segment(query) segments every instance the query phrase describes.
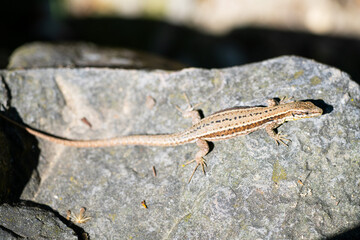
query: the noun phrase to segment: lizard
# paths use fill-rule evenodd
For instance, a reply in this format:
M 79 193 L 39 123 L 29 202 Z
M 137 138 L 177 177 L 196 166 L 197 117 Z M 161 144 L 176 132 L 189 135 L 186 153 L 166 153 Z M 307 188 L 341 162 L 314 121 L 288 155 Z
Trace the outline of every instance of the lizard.
M 279 126 L 286 122 L 306 118 L 316 117 L 322 115 L 323 110 L 309 101 L 296 101 L 286 102 L 290 99 L 283 98 L 279 101 L 269 98 L 267 107 L 260 106 L 250 107 L 235 107 L 222 110 L 214 113 L 204 118 L 201 118 L 199 111 L 194 108 L 197 106 L 192 106 L 187 96 L 185 95 L 188 106 L 186 110 L 177 109 L 182 112 L 183 117 L 192 119 L 192 126 L 185 130 L 171 134 L 139 135 L 122 136 L 108 139 L 94 140 L 73 140 L 48 134 L 17 122 L 0 113 L 0 117 L 25 130 L 29 133 L 35 136 L 48 141 L 68 146 L 83 148 L 110 147 L 110 146 L 127 145 L 162 146 L 175 146 L 190 143 L 196 143 L 200 149 L 196 154 L 194 159 L 185 163 L 186 165 L 196 161 L 196 165 L 190 177 L 189 182 L 200 165 L 205 175 L 206 160 L 203 157 L 209 153 L 209 142 L 219 141 L 249 134 L 260 129 L 265 129 L 267 133 L 278 145 L 281 143 L 287 146 L 289 145 L 284 141 L 291 141 L 284 137 L 288 136 L 276 131 Z

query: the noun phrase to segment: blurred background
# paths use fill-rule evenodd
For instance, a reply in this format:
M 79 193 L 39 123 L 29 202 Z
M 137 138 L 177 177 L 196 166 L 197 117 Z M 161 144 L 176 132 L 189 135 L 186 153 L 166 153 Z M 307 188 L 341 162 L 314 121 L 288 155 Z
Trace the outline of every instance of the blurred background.
M 0 68 L 6 68 L 10 54 L 18 47 L 25 43 L 36 41 L 58 42 L 81 41 L 91 42 L 101 46 L 126 48 L 154 54 L 182 63 L 188 67 L 219 68 L 245 64 L 283 55 L 297 55 L 313 59 L 336 67 L 348 73 L 358 82 L 360 78 L 360 0 L 214 0 L 27 0 L 25 1 L 3 1 L 0 10 L 0 28 L 2 32 L 0 40 Z

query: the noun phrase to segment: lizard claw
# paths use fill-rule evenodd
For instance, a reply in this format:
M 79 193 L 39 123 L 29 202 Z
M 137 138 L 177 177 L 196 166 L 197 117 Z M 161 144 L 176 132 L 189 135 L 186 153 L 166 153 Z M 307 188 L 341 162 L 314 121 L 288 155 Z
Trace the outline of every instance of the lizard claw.
M 279 104 L 284 104 L 289 102 L 295 97 L 290 96 L 292 97 L 285 96 L 281 98 Z
M 186 100 L 186 102 L 188 106 L 186 110 L 182 110 L 179 106 L 176 106 L 176 107 L 181 113 L 194 111 L 198 106 L 202 104 L 202 102 L 198 103 L 193 106 L 192 106 L 188 97 L 186 93 L 184 93 L 184 97 Z
M 183 115 L 185 111 L 181 109 L 177 104 L 175 107 L 179 112 L 181 112 Z
M 183 166 L 184 166 L 196 161 L 197 164 L 196 165 L 192 173 L 192 174 L 189 179 L 188 183 L 190 183 L 190 182 L 198 167 L 201 165 L 203 173 L 206 174 L 205 169 L 206 166 L 207 168 L 206 160 L 202 157 L 198 159 L 194 159 L 185 163 Z
M 279 133 L 274 136 L 274 140 L 276 141 L 277 145 L 279 145 L 281 143 L 285 145 L 285 146 L 289 146 L 288 145 L 285 141 L 291 142 L 291 140 L 284 137 L 287 137 L 287 135 L 282 135 L 281 132 L 277 132 Z
M 192 119 L 192 123 L 194 124 L 198 123 L 201 119 L 201 117 L 198 111 L 194 109 L 196 109 L 201 103 L 195 104 L 197 105 L 192 106 L 189 99 L 185 93 L 184 92 L 184 96 L 188 105 L 188 107 L 184 110 L 183 110 L 178 106 L 177 105 L 175 106 L 178 111 L 181 112 L 183 117 L 186 118 L 190 118 Z

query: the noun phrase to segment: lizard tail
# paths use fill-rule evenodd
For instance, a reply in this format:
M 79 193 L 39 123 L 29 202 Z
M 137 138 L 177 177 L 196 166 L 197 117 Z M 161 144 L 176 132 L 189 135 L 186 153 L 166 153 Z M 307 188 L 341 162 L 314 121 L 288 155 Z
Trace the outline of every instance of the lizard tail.
M 185 143 L 180 140 L 179 134 L 148 135 L 137 135 L 123 136 L 114 138 L 98 140 L 74 140 L 52 135 L 32 128 L 19 123 L 9 118 L 2 114 L 0 114 L 0 117 L 10 122 L 18 127 L 23 129 L 29 133 L 35 136 L 48 141 L 63 145 L 82 148 L 108 147 L 120 145 L 136 145 L 159 146 L 174 146 Z
M 155 146 L 175 146 L 180 144 L 177 137 L 177 134 L 166 134 L 162 135 L 137 135 L 123 136 L 114 138 L 99 140 L 65 140 L 57 141 L 57 143 L 70 146 L 81 147 L 108 147 L 122 145 L 132 145 Z

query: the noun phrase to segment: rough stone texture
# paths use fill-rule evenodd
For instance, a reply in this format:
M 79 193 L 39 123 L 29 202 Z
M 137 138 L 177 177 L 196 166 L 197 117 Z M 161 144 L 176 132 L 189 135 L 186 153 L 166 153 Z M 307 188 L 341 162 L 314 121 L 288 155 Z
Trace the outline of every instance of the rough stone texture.
M 176 70 L 184 67 L 182 64 L 149 54 L 146 54 L 142 52 L 125 49 L 100 47 L 90 43 L 79 42 L 77 43 L 65 43 L 59 44 L 39 42 L 34 42 L 22 46 L 15 50 L 10 59 L 7 69 L 27 69 L 31 68 L 68 67 L 100 67 L 142 69 L 159 69 Z
M 71 228 L 64 224 L 65 219 L 60 220 L 61 218 L 48 207 L 31 203 L 24 201 L 26 202 L 19 203 L 13 206 L 6 204 L 0 205 L 0 238 L 3 239 L 72 239 L 79 239 Z
M 213 150 L 206 156 L 208 165 L 206 177 L 198 170 L 190 184 L 186 184 L 194 166 L 180 167 L 184 162 L 193 158 L 198 148 L 194 144 L 167 148 L 135 146 L 127 146 L 93 149 L 79 149 L 61 146 L 41 140 L 34 146 L 39 148 L 38 162 L 21 197 L 47 205 L 64 215 L 69 208 L 75 213 L 82 205 L 88 209 L 87 214 L 93 218 L 82 226 L 92 239 L 106 238 L 149 239 L 309 239 L 331 238 L 341 233 L 359 237 L 360 209 L 360 130 L 359 87 L 344 72 L 300 57 L 282 57 L 240 67 L 208 70 L 200 69 L 187 69 L 177 72 L 110 69 L 44 69 L 5 71 L 0 72 L 11 96 L 10 102 L 5 93 L 0 96 L 1 103 L 9 102 L 11 107 L 10 116 L 39 129 L 69 138 L 84 139 L 109 138 L 115 136 L 142 133 L 168 133 L 181 130 L 191 125 L 190 120 L 183 119 L 174 106 L 187 107 L 182 93 L 186 92 L 193 103 L 203 102 L 201 107 L 205 115 L 227 107 L 264 105 L 269 97 L 292 96 L 298 100 L 313 99 L 324 108 L 325 113 L 322 117 L 287 123 L 279 128 L 292 139 L 289 147 L 279 146 L 262 130 L 246 136 L 215 143 Z M 21 151 L 27 142 L 20 135 L 21 131 L 2 121 L 6 129 L 12 129 L 13 134 L 22 140 L 8 140 Z M 148 108 L 146 102 L 148 95 L 156 100 L 156 106 Z M 84 117 L 92 124 L 91 128 L 80 120 Z M 156 166 L 157 176 L 153 177 L 152 166 Z M 140 204 L 144 199 L 148 205 L 147 210 Z

